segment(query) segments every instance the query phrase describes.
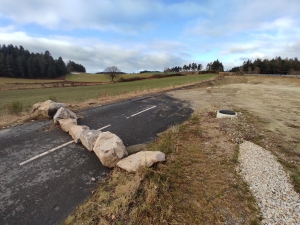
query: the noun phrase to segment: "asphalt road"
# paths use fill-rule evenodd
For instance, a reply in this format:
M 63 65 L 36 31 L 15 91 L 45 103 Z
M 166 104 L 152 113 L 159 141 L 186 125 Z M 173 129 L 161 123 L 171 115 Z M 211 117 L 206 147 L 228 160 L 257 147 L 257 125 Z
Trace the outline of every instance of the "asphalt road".
M 9 129 L 0 130 L 0 224 L 44 224 L 58 224 L 74 211 L 76 206 L 85 200 L 96 186 L 98 181 L 107 176 L 110 170 L 103 166 L 95 154 L 87 151 L 81 144 L 72 143 L 59 147 L 72 140 L 71 137 L 57 126 L 54 126 L 52 121 L 39 121 L 25 124 Z M 193 111 L 186 102 L 162 94 L 160 95 L 137 98 L 103 106 L 96 106 L 78 113 L 82 118 L 78 120 L 78 125 L 86 125 L 93 129 L 103 128 L 103 131 L 109 131 L 116 134 L 122 139 L 125 146 L 149 142 L 155 139 L 158 133 L 162 132 L 172 125 L 181 123 L 187 119 Z M 50 150 L 51 152 L 31 161 L 27 160 Z M 92 182 L 91 178 L 96 178 L 96 182 Z

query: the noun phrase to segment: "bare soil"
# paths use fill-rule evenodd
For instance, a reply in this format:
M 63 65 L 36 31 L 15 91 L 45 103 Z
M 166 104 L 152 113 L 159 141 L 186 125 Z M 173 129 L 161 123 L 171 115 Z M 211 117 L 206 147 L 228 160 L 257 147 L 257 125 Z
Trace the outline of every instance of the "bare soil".
M 279 160 L 290 174 L 295 186 L 296 191 L 300 192 L 300 97 L 300 78 L 270 77 L 232 76 L 234 77 L 224 77 L 222 80 L 210 81 L 196 88 L 185 90 L 168 92 L 174 97 L 190 101 L 197 112 L 213 111 L 214 112 L 221 109 L 229 109 L 234 110 L 241 114 L 246 114 L 249 116 L 248 133 L 244 131 L 240 134 L 239 122 L 237 122 L 229 128 L 230 126 L 223 123 L 223 130 L 230 134 L 235 141 L 239 142 L 243 139 L 247 139 L 252 141 L 271 151 L 277 156 Z

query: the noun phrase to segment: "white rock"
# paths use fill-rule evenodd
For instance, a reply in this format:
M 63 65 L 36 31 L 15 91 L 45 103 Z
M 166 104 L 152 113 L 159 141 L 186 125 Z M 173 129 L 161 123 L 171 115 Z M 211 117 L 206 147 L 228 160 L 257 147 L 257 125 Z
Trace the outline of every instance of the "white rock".
M 77 125 L 77 121 L 78 120 L 69 118 L 67 119 L 61 119 L 60 118 L 59 123 L 63 131 L 68 132 L 69 132 L 69 131 L 72 126 L 76 126 Z
M 93 150 L 100 160 L 103 165 L 111 168 L 115 166 L 119 160 L 128 155 L 128 154 L 122 141 L 117 135 L 113 134 L 110 132 L 102 132 L 97 139 L 94 146 Z
M 37 102 L 39 103 L 35 103 L 32 108 L 32 112 L 34 112 L 40 108 L 43 102 Z
M 66 104 L 62 103 L 52 102 L 54 101 L 48 100 L 44 102 L 40 102 L 33 105 L 32 113 L 33 112 L 38 111 L 43 114 L 48 116 L 53 117 L 59 108 L 64 107 L 66 107 Z
M 95 144 L 96 140 L 99 136 L 101 132 L 102 131 L 94 130 L 85 130 L 81 133 L 80 137 L 81 143 L 85 146 L 88 151 L 93 151 L 93 148 Z
M 78 118 L 75 113 L 68 109 L 63 107 L 59 108 L 53 118 L 55 124 L 56 123 L 59 121 L 57 120 L 70 118 L 73 119 L 78 119 Z
M 159 151 L 142 151 L 135 154 L 131 155 L 126 158 L 123 159 L 117 163 L 117 166 L 129 172 L 135 172 L 144 167 L 151 167 L 154 163 L 159 162 L 165 161 L 165 154 Z
M 86 126 L 82 126 L 76 125 L 74 126 L 73 126 L 69 129 L 69 133 L 77 144 L 80 140 L 80 136 L 83 131 L 88 130 L 90 129 Z

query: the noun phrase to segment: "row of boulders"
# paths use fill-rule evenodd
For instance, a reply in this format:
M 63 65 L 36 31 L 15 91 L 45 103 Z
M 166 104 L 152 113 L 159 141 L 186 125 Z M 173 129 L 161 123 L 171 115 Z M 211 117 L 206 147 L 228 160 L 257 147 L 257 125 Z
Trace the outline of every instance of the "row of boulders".
M 130 172 L 135 172 L 141 168 L 146 166 L 149 167 L 157 162 L 161 162 L 165 160 L 165 154 L 157 151 L 142 151 L 125 158 L 128 154 L 122 140 L 116 135 L 110 132 L 102 132 L 98 130 L 92 130 L 88 127 L 83 125 L 77 125 L 77 120 L 78 118 L 76 114 L 70 110 L 66 108 L 66 105 L 62 103 L 57 103 L 50 100 L 40 103 L 36 103 L 33 107 L 33 112 L 38 111 L 39 113 L 53 117 L 54 123 L 60 125 L 62 130 L 69 133 L 76 143 L 81 143 L 89 151 L 94 151 L 97 156 L 103 165 L 111 168 L 117 165 L 117 166 Z

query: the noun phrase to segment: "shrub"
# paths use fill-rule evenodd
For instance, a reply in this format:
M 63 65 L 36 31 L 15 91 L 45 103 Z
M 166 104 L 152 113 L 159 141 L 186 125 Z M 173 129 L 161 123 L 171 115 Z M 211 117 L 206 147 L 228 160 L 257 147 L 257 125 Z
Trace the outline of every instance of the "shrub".
M 8 105 L 8 109 L 9 113 L 13 114 L 18 115 L 23 111 L 23 103 L 18 100 L 16 100 L 12 102 Z
M 54 95 L 50 95 L 49 98 L 49 100 L 53 100 L 51 101 L 57 102 L 57 97 Z
M 149 78 L 159 78 L 157 79 L 161 78 L 172 77 L 181 76 L 185 76 L 185 75 L 180 73 L 176 73 L 174 74 L 154 74 Z
M 117 81 L 122 82 L 130 82 L 134 81 L 148 79 L 145 77 L 136 77 L 126 78 L 122 77 Z

